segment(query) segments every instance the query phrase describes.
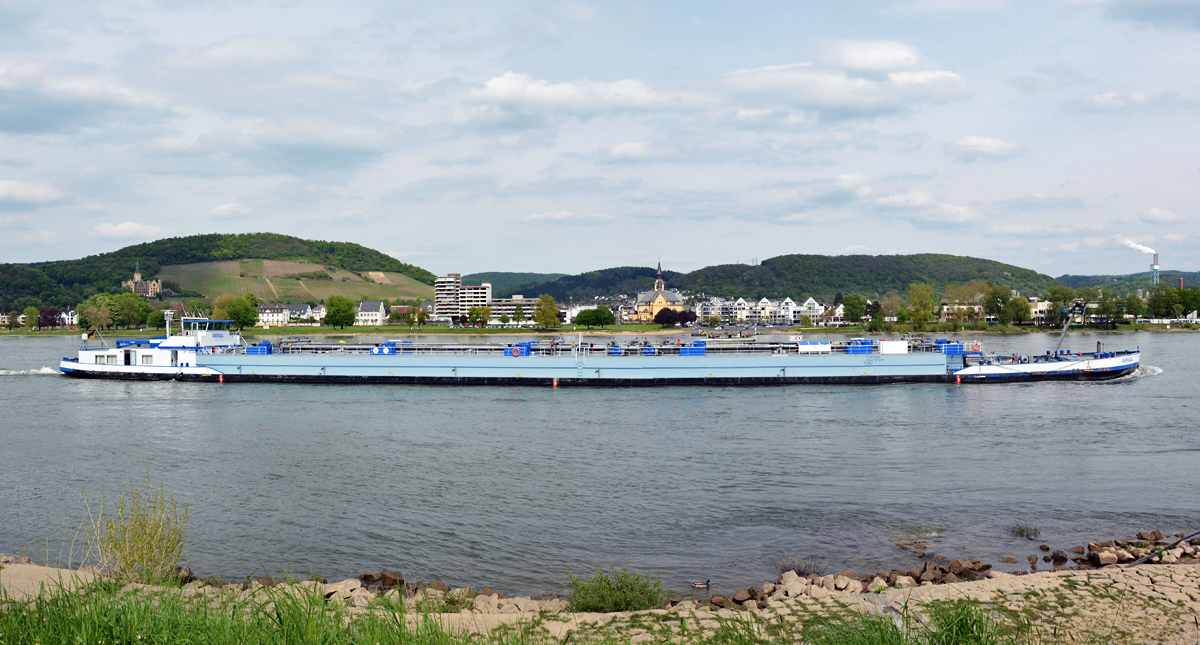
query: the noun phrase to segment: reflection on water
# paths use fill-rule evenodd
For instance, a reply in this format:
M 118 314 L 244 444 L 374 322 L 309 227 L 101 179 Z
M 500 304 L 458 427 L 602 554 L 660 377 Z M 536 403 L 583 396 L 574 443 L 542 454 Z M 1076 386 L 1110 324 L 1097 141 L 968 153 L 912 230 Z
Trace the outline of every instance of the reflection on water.
M 1018 519 L 1036 525 L 1054 548 L 1155 528 L 1171 533 L 1200 524 L 1200 511 L 1165 490 L 1190 491 L 1197 485 L 1194 367 L 1200 336 L 1189 334 L 1080 334 L 1066 343 L 1078 348 L 1142 346 L 1145 366 L 1137 375 L 1107 383 L 621 389 L 479 388 L 92 382 L 39 373 L 78 345 L 71 339 L 0 338 L 0 384 L 5 412 L 0 431 L 0 489 L 8 492 L 0 526 L 0 551 L 11 552 L 82 511 L 81 489 L 112 491 L 151 472 L 191 508 L 191 566 L 201 574 L 243 575 L 263 566 L 338 577 L 386 567 L 420 578 L 525 592 L 554 590 L 569 568 L 609 562 L 660 573 L 676 589 L 697 578 L 734 588 L 773 578 L 773 557 L 789 551 L 826 562 L 831 570 L 872 571 L 916 562 L 892 542 L 912 538 L 942 539 L 931 550 L 995 561 L 1008 553 L 1023 559 L 1037 544 L 1008 538 L 1005 528 Z M 1054 347 L 1056 335 L 985 337 L 989 349 L 1034 354 Z

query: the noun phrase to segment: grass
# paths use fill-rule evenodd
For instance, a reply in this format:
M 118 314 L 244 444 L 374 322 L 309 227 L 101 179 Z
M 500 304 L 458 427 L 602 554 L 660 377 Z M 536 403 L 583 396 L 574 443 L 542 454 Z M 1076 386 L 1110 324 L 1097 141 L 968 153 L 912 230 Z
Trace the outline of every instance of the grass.
M 662 607 L 667 601 L 661 580 L 649 575 L 629 571 L 623 567 L 618 571 L 614 565 L 610 565 L 610 570 L 606 572 L 598 566 L 593 567 L 593 576 L 585 579 L 574 576 L 570 571 L 567 575 L 570 596 L 569 609 L 575 612 L 604 612 L 637 611 Z
M 93 508 L 84 490 L 83 496 L 88 512 L 88 520 L 85 526 L 86 559 L 91 559 L 104 574 L 144 582 L 163 580 L 171 577 L 180 561 L 184 544 L 187 538 L 186 528 L 189 512 L 187 507 L 179 508 L 172 493 L 167 493 L 160 482 L 156 489 L 151 483 L 149 469 L 147 469 L 145 490 L 122 484 L 121 493 L 109 512 L 102 491 L 97 507 Z
M 794 571 L 799 577 L 804 578 L 814 574 L 819 575 L 824 575 L 825 570 L 822 565 L 804 559 L 799 555 L 792 553 L 785 553 L 776 557 L 774 563 L 778 573 L 782 574 L 788 571 Z
M 976 605 L 968 602 L 931 603 L 927 608 L 928 620 L 924 623 L 919 622 L 912 613 L 906 610 L 895 619 L 886 615 L 861 615 L 850 618 L 817 624 L 808 634 L 808 642 L 814 645 L 997 645 L 1001 642 L 999 624 Z
M 1010 536 L 1017 538 L 1026 538 L 1031 540 L 1035 540 L 1041 537 L 1041 530 L 1037 527 L 1021 521 L 1017 521 L 1007 529 Z

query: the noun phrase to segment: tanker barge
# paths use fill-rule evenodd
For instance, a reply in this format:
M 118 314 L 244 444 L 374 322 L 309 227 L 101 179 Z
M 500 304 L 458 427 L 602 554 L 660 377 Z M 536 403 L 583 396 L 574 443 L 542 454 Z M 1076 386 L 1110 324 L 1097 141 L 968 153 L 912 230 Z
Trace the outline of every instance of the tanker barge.
M 78 378 L 220 382 L 600 386 L 822 384 L 951 383 L 991 383 L 1060 380 L 1077 381 L 1114 379 L 1132 373 L 1140 364 L 1139 350 L 1074 353 L 1057 350 L 1034 356 L 999 356 L 984 351 L 980 344 L 928 339 L 762 342 L 751 340 L 723 343 L 678 339 L 653 343 L 643 341 L 592 343 L 579 338 L 505 344 L 414 344 L 404 341 L 364 344 L 293 342 L 246 344 L 227 321 L 184 318 L 180 334 L 146 340 L 117 341 L 114 346 L 90 346 L 86 335 L 76 358 L 63 357 L 59 370 L 65 375 Z

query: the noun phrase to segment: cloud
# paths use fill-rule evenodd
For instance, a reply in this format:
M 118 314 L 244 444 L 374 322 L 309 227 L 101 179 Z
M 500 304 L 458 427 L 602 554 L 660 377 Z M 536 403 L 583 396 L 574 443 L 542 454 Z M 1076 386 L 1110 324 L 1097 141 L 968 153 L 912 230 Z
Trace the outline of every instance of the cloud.
M 249 214 L 252 210 L 240 203 L 228 203 L 214 208 L 210 211 L 210 215 L 218 219 L 237 219 Z
M 838 253 L 850 253 L 852 254 L 869 252 L 873 248 L 862 245 L 852 245 L 847 247 L 846 247 L 839 250 Z
M 1165 236 L 1166 241 L 1173 243 L 1179 243 L 1184 242 L 1188 237 L 1185 235 L 1174 233 L 1172 233 Z
M 1136 91 L 1126 93 L 1108 92 L 1087 97 L 1083 102 L 1085 106 L 1094 109 L 1117 109 L 1145 105 L 1151 102 L 1150 97 L 1144 93 Z
M 733 91 L 819 111 L 827 118 L 843 118 L 905 111 L 919 104 L 950 102 L 967 96 L 967 85 L 957 73 L 936 69 L 919 69 L 920 57 L 914 48 L 894 41 L 839 42 L 827 45 L 821 66 L 808 63 L 777 65 L 736 71 L 725 75 L 722 81 Z
M 17 204 L 43 204 L 56 201 L 63 198 L 63 194 L 50 185 L 26 183 L 10 180 L 0 180 L 0 202 L 9 202 Z
M 927 193 L 916 191 L 894 194 L 879 198 L 875 201 L 876 206 L 884 209 L 895 210 L 926 209 L 938 205 L 935 199 Z
M 1024 152 L 1023 146 L 998 139 L 979 136 L 967 136 L 946 147 L 946 153 L 965 163 L 970 163 L 980 158 L 1000 160 L 1016 156 Z
M 1142 222 L 1157 224 L 1164 224 L 1181 223 L 1186 221 L 1185 217 L 1181 215 L 1155 207 L 1147 211 L 1140 216 Z
M 1158 27 L 1200 29 L 1200 4 L 1192 0 L 1115 0 L 1107 4 L 1105 13 L 1108 18 L 1151 24 Z
M 611 216 L 606 214 L 577 214 L 567 211 L 557 211 L 537 214 L 526 217 L 521 221 L 532 223 L 563 223 L 586 224 L 596 224 L 611 221 L 615 219 Z
M 850 41 L 842 40 L 823 43 L 817 47 L 822 53 L 821 62 L 827 66 L 849 71 L 866 72 L 891 72 L 918 69 L 921 65 L 921 58 L 916 48 L 908 44 L 896 41 Z
M 609 149 L 608 153 L 609 159 L 644 159 L 652 155 L 652 151 L 649 145 L 643 142 L 635 142 L 637 141 L 618 144 Z
M 442 166 L 467 165 L 481 164 L 487 161 L 488 157 L 482 152 L 478 150 L 474 150 L 437 156 L 430 159 L 431 163 Z
M 1073 228 L 1064 227 L 1027 225 L 1007 224 L 1001 224 L 988 227 L 987 233 L 992 235 L 1011 236 L 1037 236 L 1070 235 L 1076 232 Z
M 1025 75 L 1011 78 L 1007 81 L 1008 85 L 1028 94 L 1045 93 L 1075 86 L 1089 85 L 1095 82 L 1067 63 L 1061 62 L 1059 63 L 1035 66 L 1036 76 Z
M 110 239 L 142 239 L 160 237 L 170 231 L 164 228 L 128 221 L 120 224 L 108 223 L 102 223 L 94 227 L 92 237 Z
M 694 106 L 709 102 L 706 97 L 694 93 L 661 92 L 638 80 L 626 79 L 610 82 L 583 80 L 572 82 L 551 83 L 546 80 L 535 79 L 529 75 L 508 71 L 501 75 L 488 80 L 483 87 L 469 91 L 466 99 L 476 102 L 519 106 L 552 108 L 583 112 L 632 109 L 636 110 Z
M 298 60 L 306 56 L 305 50 L 293 41 L 283 39 L 263 37 L 240 37 L 191 51 L 178 53 L 168 58 L 168 63 L 174 66 L 197 69 L 207 68 L 259 66 Z

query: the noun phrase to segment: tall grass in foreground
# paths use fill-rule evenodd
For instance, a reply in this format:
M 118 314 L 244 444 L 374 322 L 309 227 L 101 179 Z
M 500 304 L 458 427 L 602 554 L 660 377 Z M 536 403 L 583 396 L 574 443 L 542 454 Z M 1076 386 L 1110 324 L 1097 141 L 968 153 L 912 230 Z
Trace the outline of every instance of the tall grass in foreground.
M 182 556 L 183 547 L 187 538 L 186 527 L 190 508 L 179 509 L 173 494 L 165 492 L 161 482 L 156 488 L 152 485 L 148 466 L 145 489 L 122 485 L 121 493 L 109 512 L 103 491 L 94 510 L 84 490 L 83 495 L 88 514 L 84 537 L 87 549 L 85 557 L 105 574 L 145 582 L 164 579 L 172 575 Z
M 568 572 L 568 586 L 570 590 L 570 610 L 576 612 L 614 612 L 643 610 L 662 607 L 667 601 L 660 579 L 636 572 L 630 572 L 624 567 L 617 571 L 615 565 L 610 565 L 610 571 L 606 572 L 598 566 L 593 567 L 593 576 L 585 579 L 579 578 Z

